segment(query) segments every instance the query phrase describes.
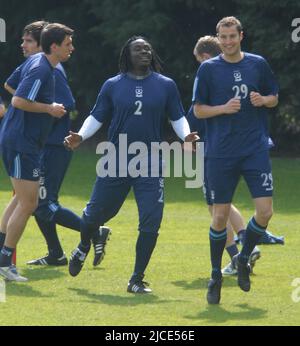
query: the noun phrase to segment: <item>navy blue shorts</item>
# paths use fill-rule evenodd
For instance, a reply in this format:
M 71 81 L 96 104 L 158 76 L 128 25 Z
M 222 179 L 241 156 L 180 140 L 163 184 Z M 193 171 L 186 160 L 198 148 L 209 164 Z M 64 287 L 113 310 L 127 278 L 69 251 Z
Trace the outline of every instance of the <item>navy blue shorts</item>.
M 250 192 L 253 198 L 266 197 L 271 197 L 273 194 L 273 182 L 271 164 L 269 157 L 269 151 L 262 151 L 245 157 L 229 158 L 207 158 L 206 162 L 207 168 L 207 175 L 208 185 L 210 192 L 210 197 L 213 203 L 218 204 L 222 204 L 231 203 L 234 193 L 239 181 L 240 177 L 243 176 L 248 186 Z
M 41 151 L 40 164 L 41 169 L 40 176 L 39 203 L 38 207 L 34 214 L 39 217 L 45 220 L 51 221 L 55 213 L 58 209 L 60 207 L 58 201 L 58 195 L 64 178 L 72 157 L 72 151 L 67 150 L 62 146 L 48 145 Z
M 9 176 L 13 178 L 18 179 L 33 181 L 38 181 L 40 177 L 40 158 L 38 154 L 33 154 L 23 153 L 3 147 L 2 150 L 2 156 L 5 168 Z
M 117 214 L 124 202 L 132 186 L 134 193 L 138 208 L 139 216 L 139 230 L 145 232 L 152 232 L 157 233 L 160 227 L 163 214 L 164 200 L 164 182 L 163 178 L 155 177 L 140 177 L 134 178 L 128 177 L 124 178 L 116 177 L 118 178 L 106 177 L 103 178 L 97 177 L 93 190 L 91 198 L 84 211 L 83 220 L 87 223 L 98 227 L 104 224 Z

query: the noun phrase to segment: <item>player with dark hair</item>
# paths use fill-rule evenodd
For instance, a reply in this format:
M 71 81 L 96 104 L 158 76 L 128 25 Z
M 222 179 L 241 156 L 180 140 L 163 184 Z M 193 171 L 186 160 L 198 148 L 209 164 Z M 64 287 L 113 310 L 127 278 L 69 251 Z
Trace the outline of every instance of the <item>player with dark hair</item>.
M 219 304 L 221 296 L 222 277 L 221 268 L 222 257 L 227 237 L 226 226 L 235 189 L 241 176 L 245 179 L 252 196 L 255 207 L 255 214 L 248 224 L 245 236 L 245 242 L 240 254 L 233 257 L 233 262 L 238 271 L 238 284 L 241 289 L 246 292 L 250 290 L 250 276 L 249 258 L 256 244 L 265 231 L 273 212 L 272 203 L 273 181 L 269 156 L 269 149 L 268 136 L 265 130 L 265 120 L 267 116 L 267 108 L 275 107 L 278 102 L 278 87 L 273 74 L 266 60 L 260 56 L 240 51 L 243 35 L 241 23 L 234 17 L 225 17 L 217 24 L 217 33 L 223 54 L 206 61 L 199 67 L 195 81 L 193 99 L 195 117 L 206 119 L 206 137 L 207 177 L 213 205 L 213 218 L 210 230 L 210 242 L 212 270 L 211 279 L 208 285 L 207 299 L 209 304 Z
M 167 113 L 169 116 L 173 127 L 178 136 L 183 140 L 192 142 L 198 138 L 195 133 L 191 133 L 187 122 L 176 85 L 173 80 L 160 74 L 160 64 L 159 59 L 148 40 L 140 36 L 134 36 L 127 41 L 121 51 L 119 64 L 120 74 L 107 80 L 102 86 L 95 105 L 90 115 L 85 121 L 78 134 L 72 133 L 66 139 L 67 145 L 74 150 L 82 141 L 91 136 L 100 128 L 105 120 L 110 120 L 109 139 L 115 146 L 118 153 L 119 134 L 126 134 L 128 145 L 134 142 L 143 142 L 147 147 L 149 153 L 153 142 L 161 142 L 162 126 Z M 134 270 L 127 287 L 127 292 L 143 294 L 152 292 L 143 280 L 144 274 L 156 244 L 163 213 L 164 200 L 163 196 L 164 188 L 164 182 L 161 172 L 162 164 L 160 160 L 160 174 L 154 177 L 149 175 L 133 177 L 128 174 L 124 177 L 121 176 L 121 168 L 117 173 L 117 177 L 97 177 L 91 198 L 83 213 L 80 244 L 72 253 L 69 266 L 69 270 L 72 277 L 78 275 L 89 251 L 91 236 L 105 223 L 117 214 L 132 187 L 139 210 L 139 233 L 136 245 L 136 258 Z M 148 174 L 151 169 L 151 164 L 148 165 Z
M 25 277 L 20 276 L 15 268 L 11 266 L 13 252 L 22 235 L 29 217 L 36 209 L 38 202 L 38 196 L 40 172 L 40 151 L 44 146 L 56 118 L 61 118 L 66 112 L 64 105 L 55 103 L 54 82 L 54 67 L 60 62 L 67 61 L 72 53 L 72 36 L 73 30 L 60 24 L 55 24 L 45 33 L 45 37 L 52 36 L 52 31 L 59 31 L 60 38 L 54 37 L 47 41 L 47 54 L 38 54 L 29 59 L 20 74 L 20 80 L 2 124 L 0 134 L 0 141 L 2 156 L 6 170 L 11 179 L 15 194 L 3 214 L 2 223 L 7 226 L 1 230 L 1 240 L 5 240 L 0 254 L 0 275 L 11 281 L 27 281 Z
M 72 93 L 67 81 L 67 77 L 63 67 L 60 63 L 54 68 L 55 80 L 55 102 L 64 104 L 67 111 L 65 115 L 60 119 L 56 121 L 48 137 L 46 144 L 41 153 L 41 169 L 39 201 L 39 205 L 34 214 L 37 223 L 46 241 L 48 249 L 48 255 L 28 262 L 31 265 L 47 265 L 56 266 L 67 265 L 67 259 L 63 252 L 57 233 L 56 224 L 78 231 L 80 231 L 80 218 L 70 210 L 61 206 L 58 201 L 58 194 L 65 175 L 72 157 L 72 151 L 66 150 L 63 144 L 64 138 L 69 132 L 70 128 L 70 111 L 74 109 L 75 103 Z M 41 52 L 40 38 L 43 28 L 50 23 L 42 21 L 36 21 L 26 26 L 23 31 L 22 46 L 24 57 L 28 57 Z M 94 265 L 98 265 L 103 258 L 105 245 L 108 238 L 109 232 L 109 228 L 101 228 L 98 234 L 94 236 L 93 241 L 95 253 Z M 27 60 L 22 65 L 17 68 L 7 80 L 4 87 L 13 94 L 18 86 L 21 72 Z M 2 225 L 1 229 L 5 229 L 5 225 Z

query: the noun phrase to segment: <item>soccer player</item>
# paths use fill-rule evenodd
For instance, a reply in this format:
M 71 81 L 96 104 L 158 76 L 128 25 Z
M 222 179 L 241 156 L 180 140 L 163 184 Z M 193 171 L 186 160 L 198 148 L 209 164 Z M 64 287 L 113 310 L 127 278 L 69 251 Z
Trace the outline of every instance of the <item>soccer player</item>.
M 5 112 L 5 107 L 3 103 L 1 96 L 0 99 L 0 118 L 2 118 Z
M 67 77 L 63 67 L 60 63 L 54 68 L 55 82 L 55 102 L 64 104 L 67 112 L 62 118 L 56 121 L 47 139 L 46 144 L 41 153 L 41 171 L 39 195 L 39 204 L 37 209 L 34 214 L 37 223 L 46 241 L 48 249 L 48 255 L 28 262 L 27 264 L 34 265 L 45 265 L 58 266 L 67 265 L 67 259 L 62 249 L 57 233 L 56 224 L 78 231 L 80 231 L 80 218 L 70 210 L 61 206 L 58 201 L 58 196 L 60 188 L 72 157 L 72 151 L 66 150 L 63 144 L 64 138 L 69 132 L 70 128 L 70 119 L 69 115 L 70 111 L 74 109 L 75 103 L 71 90 L 68 84 Z M 40 38 L 42 30 L 48 23 L 44 21 L 36 21 L 26 26 L 23 31 L 22 43 L 23 55 L 27 58 L 41 52 Z M 93 240 L 94 248 L 95 252 L 94 265 L 98 265 L 103 260 L 105 244 L 108 239 L 110 231 L 107 227 L 100 229 L 99 233 L 94 235 Z M 5 88 L 13 95 L 19 83 L 21 72 L 27 63 L 27 59 L 22 65 L 18 67 L 6 81 Z
M 240 177 L 243 176 L 251 193 L 255 207 L 255 214 L 248 223 L 245 236 L 245 242 L 240 254 L 232 257 L 238 271 L 238 284 L 241 289 L 246 292 L 250 290 L 250 269 L 248 263 L 250 255 L 258 241 L 265 231 L 273 212 L 272 203 L 273 181 L 269 156 L 268 137 L 265 130 L 265 120 L 267 116 L 267 108 L 275 107 L 278 102 L 278 87 L 273 74 L 266 60 L 260 56 L 247 53 L 241 51 L 241 42 L 243 38 L 242 26 L 239 20 L 234 17 L 225 17 L 216 25 L 217 32 L 223 54 L 206 61 L 199 67 L 195 81 L 193 100 L 195 116 L 199 118 L 206 118 L 206 136 L 207 178 L 213 204 L 213 211 L 212 224 L 210 228 L 210 242 L 212 270 L 211 279 L 208 285 L 207 300 L 209 304 L 216 304 L 220 303 L 222 281 L 221 262 L 227 236 L 226 227 L 230 211 L 232 199 Z
M 137 141 L 145 143 L 150 152 L 151 142 L 161 142 L 162 126 L 167 112 L 173 127 L 180 139 L 187 141 L 194 141 L 199 138 L 195 133 L 191 133 L 185 117 L 179 94 L 175 82 L 159 73 L 161 69 L 158 57 L 150 44 L 145 38 L 138 36 L 133 36 L 126 43 L 121 51 L 119 64 L 120 74 L 107 80 L 102 87 L 90 116 L 86 119 L 78 134 L 72 133 L 66 139 L 67 145 L 73 149 L 78 146 L 80 142 L 93 135 L 101 126 L 106 119 L 110 119 L 109 140 L 118 148 L 119 134 L 127 134 L 128 145 Z M 115 177 L 97 177 L 90 201 L 83 212 L 81 234 L 81 241 L 77 248 L 72 252 L 69 267 L 70 274 L 74 276 L 78 275 L 89 252 L 91 236 L 105 223 L 118 213 L 131 188 L 133 188 L 139 212 L 139 233 L 136 245 L 136 258 L 134 270 L 128 284 L 127 291 L 131 293 L 146 294 L 152 291 L 143 280 L 145 271 L 156 244 L 163 213 L 164 199 L 164 182 L 162 176 L 133 177 L 129 175 L 122 177 L 120 173 Z M 148 174 L 152 167 L 148 167 Z
M 227 236 L 226 249 L 231 259 L 239 252 L 234 239 L 234 235 L 233 231 L 237 232 L 238 237 L 242 243 L 244 243 L 245 225 L 243 218 L 239 210 L 231 203 L 231 207 L 227 224 Z M 222 52 L 218 38 L 214 36 L 205 36 L 200 38 L 199 39 L 194 48 L 193 53 L 196 59 L 200 64 L 205 61 L 219 55 Z M 201 138 L 205 143 L 205 119 L 198 119 L 194 116 L 193 105 L 186 116 L 192 131 L 197 131 Z M 210 214 L 212 215 L 213 206 L 211 198 L 206 175 L 205 174 L 203 190 Z M 260 250 L 256 246 L 251 254 L 249 262 L 252 270 L 255 264 L 256 260 L 260 258 Z M 226 267 L 222 269 L 222 275 L 237 275 L 237 270 L 233 266 L 231 260 Z
M 37 208 L 40 172 L 40 151 L 44 146 L 55 119 L 63 116 L 66 112 L 64 105 L 54 102 L 54 67 L 60 62 L 68 60 L 73 50 L 72 41 L 73 30 L 61 24 L 55 23 L 46 26 L 43 30 L 41 37 L 41 44 L 44 54 L 39 54 L 31 58 L 22 70 L 20 80 L 2 124 L 0 134 L 0 142 L 4 164 L 6 170 L 11 179 L 15 194 L 4 213 L 2 223 L 6 224 L 6 232 L 4 244 L 0 253 L 0 275 L 10 281 L 27 281 L 25 277 L 20 276 L 15 268 L 11 266 L 12 254 L 21 237 L 29 217 Z M 1 238 L 4 234 L 2 229 Z

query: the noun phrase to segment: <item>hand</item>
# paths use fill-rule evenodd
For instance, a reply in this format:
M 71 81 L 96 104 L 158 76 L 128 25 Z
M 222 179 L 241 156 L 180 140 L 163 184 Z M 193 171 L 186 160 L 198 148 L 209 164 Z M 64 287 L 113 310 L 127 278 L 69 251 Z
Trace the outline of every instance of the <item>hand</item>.
M 59 104 L 54 102 L 50 105 L 49 114 L 54 117 L 59 118 L 61 118 L 66 112 L 65 108 L 63 104 Z
M 184 141 L 187 142 L 194 142 L 200 139 L 200 137 L 199 137 L 197 132 L 194 132 L 190 133 L 190 134 L 186 136 Z
M 82 141 L 82 137 L 77 133 L 75 133 L 71 131 L 69 131 L 69 136 L 66 136 L 64 139 L 64 146 L 68 149 L 74 150 L 75 149 L 80 145 Z
M 260 107 L 264 106 L 265 101 L 263 96 L 260 94 L 256 92 L 253 92 L 253 90 L 250 94 L 250 98 L 251 104 L 255 107 Z
M 224 113 L 227 114 L 231 114 L 239 112 L 241 108 L 241 104 L 240 99 L 236 98 L 231 98 L 224 106 Z
M 185 137 L 185 140 L 183 144 L 183 150 L 189 152 L 195 152 L 196 150 L 196 143 L 200 138 L 197 132 L 193 132 L 191 133 Z

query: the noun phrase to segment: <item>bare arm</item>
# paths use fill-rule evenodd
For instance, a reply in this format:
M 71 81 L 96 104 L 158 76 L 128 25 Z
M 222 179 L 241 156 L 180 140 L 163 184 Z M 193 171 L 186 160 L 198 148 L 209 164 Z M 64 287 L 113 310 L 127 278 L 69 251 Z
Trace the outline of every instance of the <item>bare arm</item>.
M 278 95 L 273 95 L 263 96 L 260 94 L 256 92 L 251 92 L 250 95 L 250 100 L 253 106 L 257 107 L 261 107 L 264 106 L 268 108 L 272 108 L 277 106 L 278 102 Z
M 194 113 L 196 117 L 201 119 L 214 117 L 226 114 L 231 114 L 236 113 L 240 110 L 241 106 L 240 100 L 236 98 L 231 98 L 226 104 L 222 105 L 215 106 L 211 106 L 203 104 L 195 104 L 194 107 Z
M 32 102 L 25 99 L 17 96 L 13 96 L 12 101 L 12 106 L 16 108 L 20 109 L 24 111 L 36 113 L 47 113 L 51 115 L 52 116 L 60 118 L 61 117 L 67 112 L 62 104 L 53 103 L 51 104 L 47 104 L 36 102 Z
M 15 95 L 14 94 L 16 90 L 11 87 L 6 83 L 5 82 L 4 87 L 11 95 Z
M 0 118 L 2 118 L 5 112 L 5 109 L 4 105 L 0 104 Z

